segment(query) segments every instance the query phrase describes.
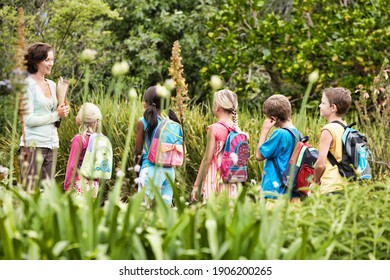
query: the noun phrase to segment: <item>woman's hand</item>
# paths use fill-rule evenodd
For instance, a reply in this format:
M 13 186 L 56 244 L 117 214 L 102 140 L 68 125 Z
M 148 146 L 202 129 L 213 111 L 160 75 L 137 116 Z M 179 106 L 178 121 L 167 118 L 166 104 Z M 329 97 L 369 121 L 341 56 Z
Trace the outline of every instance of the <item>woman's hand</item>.
M 58 106 L 56 111 L 57 111 L 59 117 L 62 118 L 67 117 L 69 113 L 70 109 L 69 106 L 68 106 L 64 104 Z

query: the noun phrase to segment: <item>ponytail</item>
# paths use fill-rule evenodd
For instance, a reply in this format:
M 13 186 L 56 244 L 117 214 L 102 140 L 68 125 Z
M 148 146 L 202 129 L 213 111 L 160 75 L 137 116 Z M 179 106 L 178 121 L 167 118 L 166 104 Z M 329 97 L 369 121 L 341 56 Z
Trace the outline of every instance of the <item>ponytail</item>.
M 157 127 L 158 123 L 158 113 L 155 104 L 145 110 L 144 115 L 143 115 L 148 125 L 145 131 L 148 138 L 151 139 L 152 139 L 153 135 L 152 134 L 155 128 Z
M 169 118 L 170 119 L 178 123 L 180 123 L 180 121 L 176 114 L 170 109 L 169 110 L 168 116 Z

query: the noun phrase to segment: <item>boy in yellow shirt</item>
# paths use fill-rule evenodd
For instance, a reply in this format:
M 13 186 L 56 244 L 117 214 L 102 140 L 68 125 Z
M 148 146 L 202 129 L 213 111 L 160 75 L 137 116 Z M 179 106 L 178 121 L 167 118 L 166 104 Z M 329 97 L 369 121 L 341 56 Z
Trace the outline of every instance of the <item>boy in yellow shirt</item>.
M 321 134 L 319 144 L 319 153 L 314 172 L 314 183 L 320 185 L 320 194 L 332 194 L 343 190 L 344 179 L 340 174 L 337 165 L 332 165 L 327 157 L 329 151 L 339 163 L 342 158 L 342 136 L 344 132 L 344 127 L 333 121 L 338 121 L 344 123 L 343 118 L 348 111 L 351 105 L 351 92 L 343 87 L 338 87 L 336 88 L 328 88 L 323 91 L 320 106 L 320 115 L 326 119 L 328 123 L 321 129 Z

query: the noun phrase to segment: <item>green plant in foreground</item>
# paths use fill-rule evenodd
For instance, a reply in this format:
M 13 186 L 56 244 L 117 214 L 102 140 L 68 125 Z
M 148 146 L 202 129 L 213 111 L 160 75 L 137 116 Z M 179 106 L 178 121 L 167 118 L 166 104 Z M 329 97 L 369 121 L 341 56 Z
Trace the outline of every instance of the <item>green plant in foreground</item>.
M 211 197 L 206 205 L 197 204 L 187 205 L 181 196 L 176 208 L 168 208 L 157 191 L 154 206 L 150 209 L 142 205 L 143 192 L 133 195 L 126 204 L 110 198 L 102 208 L 98 199 L 93 199 L 90 195 L 78 196 L 71 193 L 64 194 L 57 185 L 45 185 L 45 191 L 28 194 L 22 189 L 0 189 L 0 259 L 193 259 L 197 260 L 224 259 L 389 259 L 390 247 L 390 218 L 388 214 L 390 209 L 390 182 L 385 183 L 365 186 L 348 185 L 344 194 L 337 196 L 323 196 L 316 194 L 299 204 L 290 204 L 287 199 L 282 198 L 277 201 L 273 209 L 267 208 L 264 201 L 252 193 L 252 189 L 242 188 L 237 199 L 229 199 L 226 193 Z
M 12 129 L 11 140 L 15 140 L 17 127 L 18 118 L 21 122 L 22 129 L 24 132 L 24 127 L 23 116 L 26 110 L 25 105 L 25 86 L 24 81 L 26 74 L 26 68 L 24 64 L 25 47 L 24 26 L 24 15 L 23 8 L 18 8 L 17 25 L 17 31 L 16 50 L 14 58 L 14 69 L 11 75 L 11 86 L 12 90 L 15 95 L 15 109 L 13 116 Z M 13 141 L 10 148 L 10 172 L 9 187 L 12 187 L 13 182 L 14 170 L 14 160 L 15 150 L 16 144 L 15 146 Z

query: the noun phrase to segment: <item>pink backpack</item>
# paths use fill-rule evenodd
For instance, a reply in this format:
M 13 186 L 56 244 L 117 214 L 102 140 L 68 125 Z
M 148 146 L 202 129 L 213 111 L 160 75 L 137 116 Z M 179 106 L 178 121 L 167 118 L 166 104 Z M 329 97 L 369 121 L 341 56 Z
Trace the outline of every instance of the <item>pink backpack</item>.
M 179 166 L 183 165 L 184 159 L 184 148 L 183 133 L 182 126 L 178 123 L 171 120 L 167 118 L 160 122 L 153 136 L 150 148 L 148 155 L 148 160 L 152 163 L 156 165 L 160 165 L 166 167 L 170 167 Z
M 247 173 L 247 165 L 249 157 L 249 149 L 248 138 L 246 134 L 241 132 L 236 131 L 223 122 L 219 122 L 219 124 L 223 125 L 229 132 L 225 145 L 220 172 L 222 179 L 225 183 L 234 183 L 243 182 L 247 181 L 248 176 Z

